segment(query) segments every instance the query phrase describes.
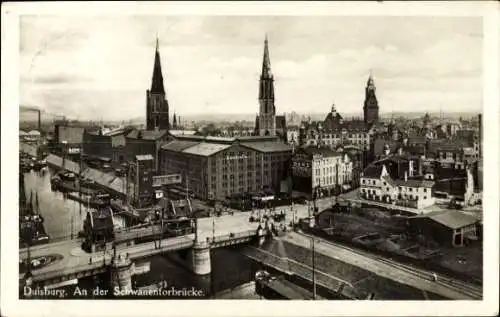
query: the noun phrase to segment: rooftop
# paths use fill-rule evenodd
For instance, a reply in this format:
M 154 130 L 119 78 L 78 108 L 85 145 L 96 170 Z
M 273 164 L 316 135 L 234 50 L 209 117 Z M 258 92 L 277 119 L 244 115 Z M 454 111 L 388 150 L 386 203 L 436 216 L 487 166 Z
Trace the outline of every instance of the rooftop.
M 458 229 L 479 222 L 479 219 L 471 215 L 464 213 L 460 211 L 455 211 L 452 210 L 448 211 L 439 211 L 431 212 L 425 215 L 427 217 L 443 225 L 452 229 Z
M 327 157 L 338 156 L 342 156 L 342 153 L 333 150 L 328 147 L 323 147 L 312 146 L 308 147 L 300 148 L 309 155 L 322 155 Z
M 134 129 L 127 134 L 127 138 L 136 139 L 153 140 L 157 140 L 162 138 L 168 134 L 168 130 L 140 130 Z
M 245 142 L 239 143 L 243 146 L 256 150 L 256 151 L 268 153 L 269 152 L 282 152 L 291 151 L 292 147 L 289 145 L 284 143 L 272 141 L 263 141 L 259 142 Z
M 403 186 L 417 188 L 424 187 L 429 188 L 433 187 L 435 183 L 433 181 L 418 179 L 407 179 L 406 181 L 403 179 L 398 179 L 393 182 L 398 186 Z
M 206 156 L 210 156 L 216 153 L 226 149 L 232 146 L 231 144 L 224 144 L 212 143 L 202 142 L 195 145 L 186 148 L 181 152 L 195 155 Z
M 200 142 L 193 141 L 175 140 L 170 142 L 169 142 L 161 146 L 162 149 L 171 151 L 182 152 L 183 150 L 196 145 L 200 143 Z
M 377 179 L 381 177 L 384 166 L 385 165 L 370 165 L 363 170 L 362 177 L 369 178 L 377 178 Z

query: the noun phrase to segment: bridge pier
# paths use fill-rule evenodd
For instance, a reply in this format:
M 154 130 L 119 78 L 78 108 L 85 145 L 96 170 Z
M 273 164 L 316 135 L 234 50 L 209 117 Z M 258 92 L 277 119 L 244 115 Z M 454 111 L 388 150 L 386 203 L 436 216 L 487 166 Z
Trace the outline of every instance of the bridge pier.
M 189 254 L 190 259 L 189 263 L 193 272 L 197 275 L 206 275 L 211 273 L 211 268 L 210 245 L 205 241 L 196 241 L 193 247 L 190 251 L 190 256 Z
M 120 290 L 132 290 L 132 280 L 131 278 L 133 274 L 133 264 L 129 257 L 121 255 L 117 256 L 115 255 L 112 260 L 111 267 L 111 285 L 113 290 L 117 288 Z

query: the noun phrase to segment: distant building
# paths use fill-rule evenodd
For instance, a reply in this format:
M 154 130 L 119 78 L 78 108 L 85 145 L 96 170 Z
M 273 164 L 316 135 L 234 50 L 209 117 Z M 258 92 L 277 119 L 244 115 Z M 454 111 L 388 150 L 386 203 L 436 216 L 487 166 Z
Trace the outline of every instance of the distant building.
M 137 155 L 145 155 L 149 154 L 153 157 L 154 161 L 155 170 L 158 170 L 159 167 L 158 162 L 158 157 L 161 145 L 166 141 L 173 139 L 166 130 L 141 130 L 135 129 L 126 134 L 125 159 L 128 162 L 134 162 Z
M 184 187 L 188 187 L 190 192 L 200 199 L 215 199 L 220 200 L 235 194 L 254 192 L 268 189 L 277 192 L 288 192 L 287 183 L 291 155 L 292 151 L 289 145 L 279 142 L 276 137 L 242 137 L 230 138 L 187 136 L 178 136 L 175 140 L 162 145 L 160 152 L 160 173 L 165 174 L 180 173 L 183 177 Z
M 19 133 L 19 141 L 25 141 L 27 139 L 28 133 L 22 130 L 20 130 Z
M 102 128 L 97 131 L 89 131 L 85 130 L 84 136 L 83 151 L 86 156 L 90 159 L 95 159 L 103 161 L 108 161 L 117 165 L 124 163 L 125 159 L 126 135 L 133 129 L 129 128 L 122 128 L 120 129 L 111 130 L 104 134 Z
M 56 150 L 63 155 L 72 156 L 78 156 L 82 153 L 83 147 L 83 141 L 84 133 L 85 129 L 82 127 L 56 124 L 55 128 L 54 145 L 53 145 Z
M 311 146 L 309 147 L 298 148 L 295 152 L 292 158 L 292 187 L 294 191 L 305 194 L 307 196 L 313 196 L 317 194 L 321 197 L 335 194 L 351 188 L 353 179 L 353 163 L 349 155 L 345 153 L 338 152 L 326 147 Z
M 153 187 L 153 177 L 155 173 L 154 159 L 152 155 L 148 154 L 144 155 L 136 155 L 135 160 L 130 166 L 130 169 L 128 175 L 130 183 L 133 184 L 132 203 L 139 208 L 151 205 L 156 200 L 155 191 Z

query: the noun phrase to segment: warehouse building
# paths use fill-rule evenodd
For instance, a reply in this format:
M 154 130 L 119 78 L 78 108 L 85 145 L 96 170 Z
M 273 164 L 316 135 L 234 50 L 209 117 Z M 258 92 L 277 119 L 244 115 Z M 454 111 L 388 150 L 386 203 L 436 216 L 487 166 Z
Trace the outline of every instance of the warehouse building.
M 178 136 L 175 140 L 163 145 L 160 150 L 160 173 L 165 174 L 180 173 L 183 177 L 183 185 L 199 199 L 211 199 L 222 200 L 229 196 L 236 194 L 255 192 L 265 189 L 277 192 L 288 192 L 287 179 L 292 149 L 289 145 L 279 142 L 277 137 L 267 136 L 256 136 L 231 138 L 188 136 Z

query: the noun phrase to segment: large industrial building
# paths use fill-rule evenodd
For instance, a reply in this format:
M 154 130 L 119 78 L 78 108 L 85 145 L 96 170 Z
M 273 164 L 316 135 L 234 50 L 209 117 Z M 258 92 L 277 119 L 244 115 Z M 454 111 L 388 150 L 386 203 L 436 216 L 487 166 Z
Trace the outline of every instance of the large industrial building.
M 188 136 L 178 136 L 176 140 L 163 145 L 160 150 L 160 174 L 167 174 L 180 173 L 183 177 L 183 183 L 197 198 L 222 200 L 231 195 L 259 191 L 265 189 L 281 192 L 289 191 L 288 183 L 284 182 L 289 178 L 288 173 L 292 149 L 289 145 L 279 142 L 277 137 L 267 136 L 259 136 L 228 138 Z

